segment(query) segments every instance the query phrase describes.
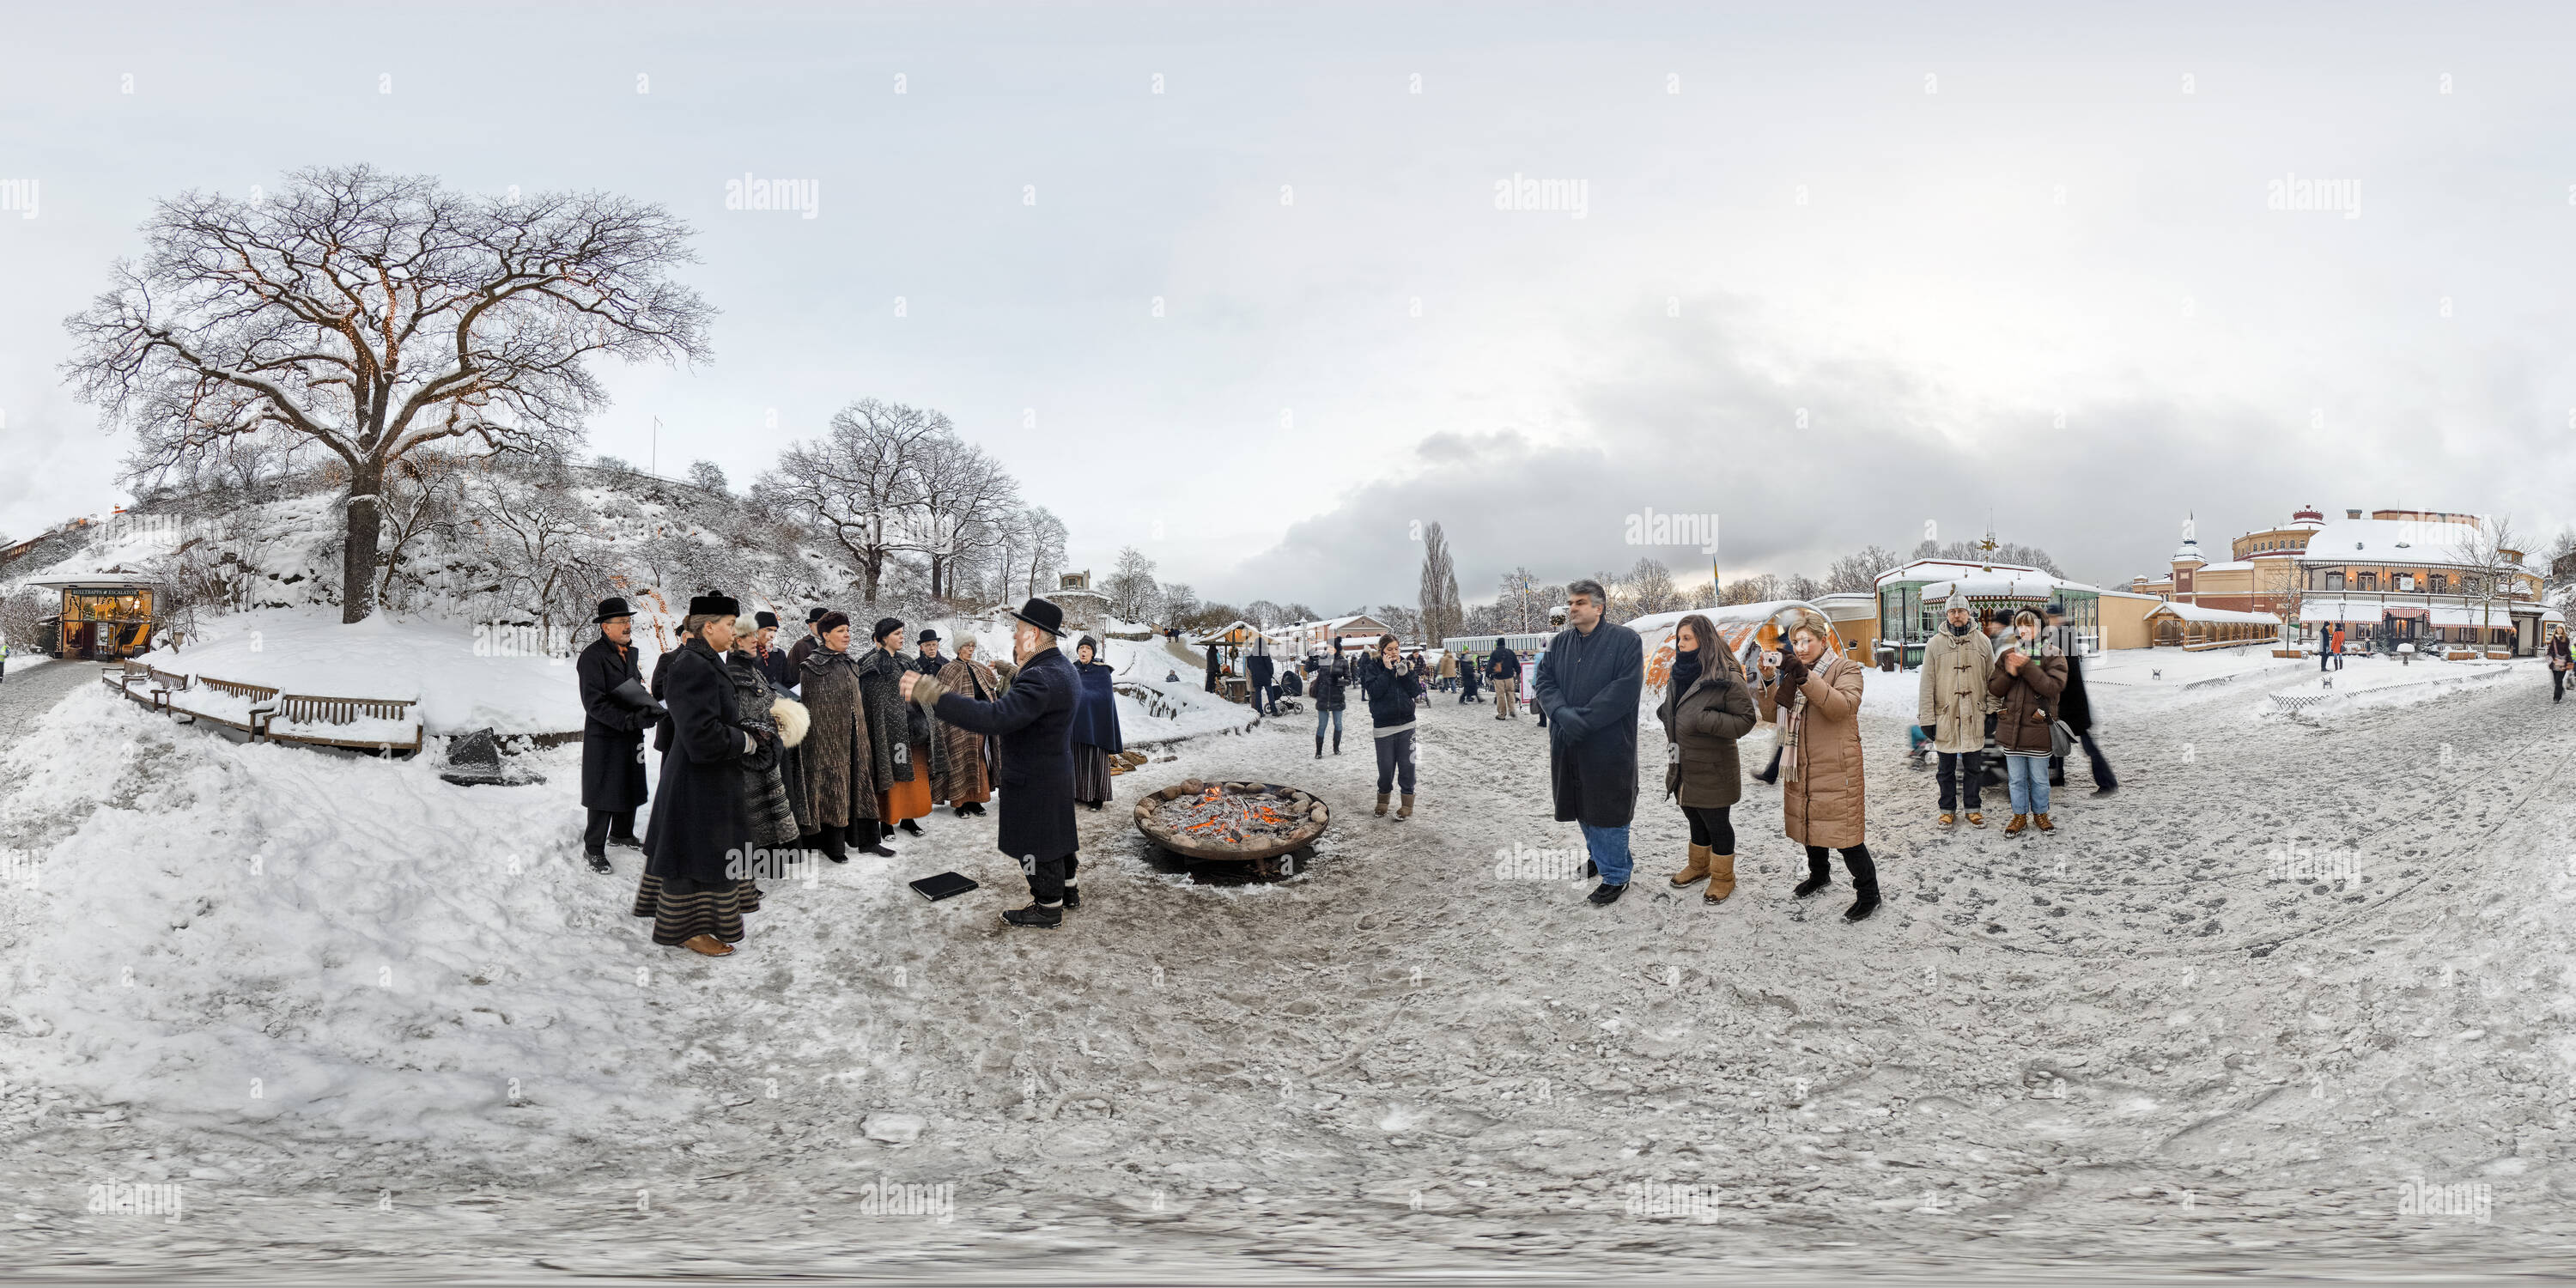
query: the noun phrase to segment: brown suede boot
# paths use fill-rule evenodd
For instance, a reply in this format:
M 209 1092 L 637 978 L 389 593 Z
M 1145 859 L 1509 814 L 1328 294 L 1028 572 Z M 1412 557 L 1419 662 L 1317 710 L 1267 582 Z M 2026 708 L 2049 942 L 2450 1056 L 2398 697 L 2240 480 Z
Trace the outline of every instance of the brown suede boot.
M 1403 793 L 1400 797 L 1400 804 L 1395 816 L 1400 819 L 1408 819 L 1413 812 L 1416 798 L 1414 793 Z
M 1686 886 L 1709 875 L 1710 851 L 1708 847 L 1692 843 L 1688 848 L 1689 860 L 1685 868 L 1670 878 L 1670 884 L 1677 887 Z
M 1376 793 L 1374 816 L 1383 816 L 1387 813 L 1390 794 L 1385 792 Z
M 2016 835 L 2025 829 L 2029 824 L 2029 816 L 2021 813 L 2014 813 L 2003 830 L 2005 835 Z
M 2054 830 L 2049 814 L 2044 812 L 2035 815 L 2033 823 L 2037 830 L 2045 832 Z
M 1711 855 L 1709 883 L 1704 896 L 1706 902 L 1715 903 L 1723 901 L 1733 892 L 1736 882 L 1734 870 L 1735 855 Z

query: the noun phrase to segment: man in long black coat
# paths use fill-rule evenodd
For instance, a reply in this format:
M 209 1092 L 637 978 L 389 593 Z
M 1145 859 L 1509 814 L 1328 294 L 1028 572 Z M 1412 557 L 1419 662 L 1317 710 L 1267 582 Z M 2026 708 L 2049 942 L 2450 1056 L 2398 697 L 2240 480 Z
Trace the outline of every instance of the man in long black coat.
M 1019 668 L 1007 691 L 994 701 L 983 702 L 949 691 L 934 677 L 909 672 L 900 679 L 903 695 L 947 723 L 998 739 L 998 849 L 1022 863 L 1033 898 L 1031 907 L 1005 911 L 1002 918 L 1011 925 L 1046 928 L 1059 926 L 1065 909 L 1080 907 L 1071 728 L 1081 681 L 1057 645 L 1062 633 L 1062 611 L 1048 600 L 1031 598 L 1016 612 L 1015 645 Z
M 649 711 L 612 696 L 619 685 L 630 680 L 642 684 L 641 665 L 631 643 L 633 618 L 625 599 L 613 597 L 601 602 L 595 622 L 602 634 L 577 657 L 576 671 L 585 718 L 583 733 L 582 802 L 587 814 L 583 848 L 590 868 L 603 873 L 614 871 L 604 852 L 607 845 L 641 848 L 633 829 L 635 811 L 647 801 L 642 730 L 650 720 Z
M 2063 605 L 2052 601 L 2046 608 L 2051 636 L 2065 656 L 2068 673 L 2057 702 L 2058 716 L 2074 734 L 2087 757 L 2098 797 L 2117 791 L 2116 776 L 2091 734 L 2092 724 L 2088 696 L 2082 677 L 2082 659 L 2072 627 L 2067 623 Z M 2065 785 L 2065 757 L 2051 757 L 2049 770 L 2051 786 Z
M 1637 730 L 1644 671 L 1642 641 L 1634 631 L 1601 620 L 1607 596 L 1600 584 L 1586 580 L 1569 584 L 1568 628 L 1552 640 L 1537 664 L 1533 692 L 1548 723 L 1555 819 L 1579 822 L 1601 884 L 1589 897 L 1594 904 L 1608 904 L 1623 894 L 1632 870 L 1628 834 L 1638 788 Z
M 1212 643 L 1206 646 L 1206 691 L 1210 693 L 1218 693 L 1218 681 L 1220 665 L 1217 646 Z

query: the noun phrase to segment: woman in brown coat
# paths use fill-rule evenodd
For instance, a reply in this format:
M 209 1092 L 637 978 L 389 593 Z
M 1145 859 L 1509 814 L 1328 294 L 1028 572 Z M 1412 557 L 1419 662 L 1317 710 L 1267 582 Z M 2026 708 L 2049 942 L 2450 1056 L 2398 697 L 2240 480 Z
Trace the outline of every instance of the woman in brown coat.
M 1819 612 L 1800 608 L 1788 634 L 1788 651 L 1765 653 L 1757 702 L 1763 718 L 1779 722 L 1782 753 L 1781 787 L 1786 835 L 1807 850 L 1808 874 L 1793 893 L 1804 898 L 1830 885 L 1829 847 L 1841 850 L 1858 898 L 1844 915 L 1853 922 L 1869 917 L 1881 902 L 1875 867 L 1865 845 L 1864 769 L 1858 717 L 1863 691 L 1863 668 L 1829 649 L 1830 626 Z
M 2042 638 L 2040 617 L 2025 609 L 2014 618 L 2014 635 L 1999 655 L 1988 688 L 2002 702 L 1995 735 L 2005 756 L 2013 814 L 2004 831 L 2013 836 L 2034 825 L 2042 832 L 2055 830 L 2049 816 L 2048 766 L 2057 714 L 2057 701 L 2066 683 L 2069 664 L 2057 647 Z
M 1707 877 L 1706 903 L 1722 902 L 1734 889 L 1735 836 L 1729 810 L 1740 799 L 1741 777 L 1736 741 L 1755 726 L 1754 702 L 1741 673 L 1712 624 L 1704 615 L 1685 616 L 1675 629 L 1675 653 L 1665 697 L 1657 712 L 1667 735 L 1667 792 L 1676 797 L 1690 827 L 1689 863 L 1670 880 L 1676 887 Z
M 889 857 L 894 852 L 882 845 L 876 820 L 878 792 L 870 724 L 861 696 L 857 663 L 848 652 L 852 631 L 847 616 L 833 611 L 819 620 L 818 645 L 802 663 L 800 691 L 809 717 L 809 728 L 802 746 L 805 760 L 798 817 L 817 828 L 804 847 L 817 848 L 835 862 L 847 862 L 847 843 L 856 839 L 867 852 Z
M 986 753 L 987 737 L 947 722 L 937 723 L 937 735 L 946 740 L 945 762 L 934 788 L 940 799 L 947 801 L 958 816 L 985 814 L 982 802 L 992 797 Z M 974 659 L 978 647 L 972 636 L 959 639 L 955 658 L 940 669 L 937 678 L 947 690 L 980 702 L 996 701 L 1001 687 L 989 668 Z

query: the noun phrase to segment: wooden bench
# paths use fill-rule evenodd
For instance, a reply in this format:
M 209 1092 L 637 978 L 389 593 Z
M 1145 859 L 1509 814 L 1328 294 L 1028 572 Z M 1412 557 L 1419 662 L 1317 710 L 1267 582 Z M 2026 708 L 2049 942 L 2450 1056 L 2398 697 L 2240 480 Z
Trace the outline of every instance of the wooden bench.
M 170 694 L 188 690 L 192 678 L 185 674 L 164 672 L 156 668 L 147 668 L 145 685 L 149 703 L 155 711 L 167 711 Z
M 102 667 L 102 682 L 111 689 L 138 701 L 148 702 L 148 697 L 138 693 L 132 686 L 135 681 L 145 678 L 149 672 L 149 664 L 128 660 L 117 665 Z
M 178 697 L 167 699 L 170 712 L 174 715 L 224 725 L 255 737 L 261 736 L 261 726 L 273 711 L 280 690 L 274 688 L 201 676 L 197 678 L 198 688 Z M 233 718 L 232 701 L 241 701 L 240 719 Z M 227 701 L 219 703 L 208 698 L 217 694 Z M 223 713 L 213 709 L 219 705 L 227 708 Z
M 268 741 L 394 753 L 416 754 L 421 748 L 421 728 L 411 711 L 417 701 L 280 694 L 260 725 L 259 734 Z M 409 722 L 407 742 L 385 738 L 337 737 L 299 731 L 315 727 L 350 726 L 363 720 Z M 290 727 L 281 732 L 280 724 Z

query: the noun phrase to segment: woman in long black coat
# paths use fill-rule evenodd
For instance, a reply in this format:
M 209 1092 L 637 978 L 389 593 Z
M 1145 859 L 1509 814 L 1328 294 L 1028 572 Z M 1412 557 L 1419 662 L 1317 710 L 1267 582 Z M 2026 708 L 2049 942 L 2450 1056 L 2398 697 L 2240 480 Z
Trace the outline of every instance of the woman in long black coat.
M 1071 732 L 1075 800 L 1098 811 L 1114 794 L 1108 756 L 1123 750 L 1115 698 L 1113 667 L 1096 661 L 1097 643 L 1086 635 L 1078 642 L 1075 665 L 1080 687 Z
M 660 668 L 671 744 L 663 758 L 656 802 L 644 841 L 647 866 L 632 912 L 653 918 L 653 942 L 666 946 L 683 946 L 707 956 L 726 956 L 743 936 L 742 915 L 759 909 L 760 888 L 744 874 L 755 844 L 753 824 L 746 803 L 744 759 L 756 749 L 755 739 L 743 727 L 734 686 L 718 650 L 731 648 L 736 605 L 729 597 L 699 596 L 691 600 L 689 618 L 694 636 Z

